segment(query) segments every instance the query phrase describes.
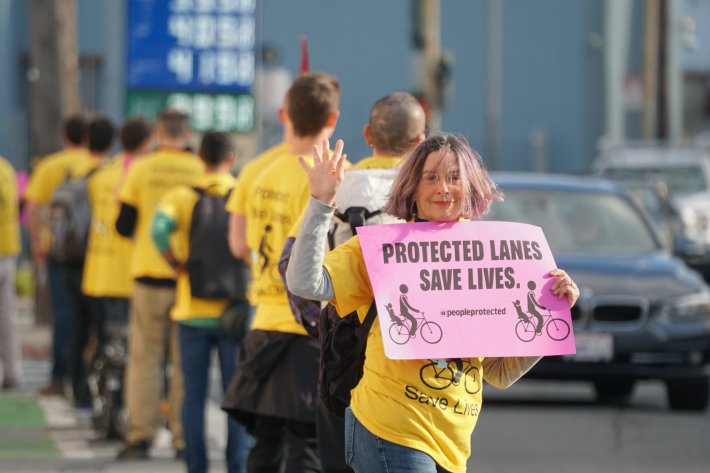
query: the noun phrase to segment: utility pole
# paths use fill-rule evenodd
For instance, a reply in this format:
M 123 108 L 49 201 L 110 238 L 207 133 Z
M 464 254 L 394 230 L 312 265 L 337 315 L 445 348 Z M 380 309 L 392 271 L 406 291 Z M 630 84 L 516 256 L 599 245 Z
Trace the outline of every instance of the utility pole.
M 31 96 L 30 117 L 31 155 L 37 157 L 43 156 L 60 148 L 61 126 L 64 116 L 81 111 L 79 88 L 79 66 L 76 33 L 76 7 L 75 0 L 29 0 L 30 25 L 29 30 L 30 55 L 27 76 L 30 83 Z
M 76 9 L 75 0 L 29 0 L 29 35 L 30 53 L 27 75 L 30 87 L 30 157 L 39 158 L 61 148 L 62 122 L 64 117 L 80 111 L 79 72 L 76 32 Z M 53 317 L 46 274 L 35 272 L 35 288 L 36 322 L 40 324 L 50 323 Z
M 627 71 L 627 67 L 629 43 L 629 32 L 633 0 L 605 0 L 605 66 L 606 124 L 605 145 L 622 143 L 626 136 L 626 120 L 623 100 L 624 88 L 624 83 Z
M 644 140 L 649 141 L 655 140 L 657 127 L 658 115 L 658 86 L 660 27 L 660 0 L 645 0 L 644 55 L 643 84 L 643 121 L 642 136 Z
M 665 68 L 666 86 L 666 102 L 668 138 L 673 144 L 680 144 L 683 140 L 684 127 L 683 118 L 683 69 L 681 63 L 681 27 L 682 7 L 681 2 L 665 0 L 666 12 L 665 34 L 666 42 Z
M 437 131 L 441 129 L 441 109 L 443 105 L 443 92 L 438 78 L 442 61 L 441 35 L 440 26 L 441 9 L 440 0 L 418 0 L 418 29 L 421 34 L 421 49 L 422 53 L 421 70 L 421 81 L 422 91 L 429 107 L 428 125 L 430 130 Z
M 486 93 L 487 97 L 486 110 L 487 140 L 487 155 L 489 168 L 496 171 L 500 165 L 500 129 L 502 102 L 502 18 L 502 0 L 488 0 L 487 38 L 488 42 L 487 59 L 487 86 Z

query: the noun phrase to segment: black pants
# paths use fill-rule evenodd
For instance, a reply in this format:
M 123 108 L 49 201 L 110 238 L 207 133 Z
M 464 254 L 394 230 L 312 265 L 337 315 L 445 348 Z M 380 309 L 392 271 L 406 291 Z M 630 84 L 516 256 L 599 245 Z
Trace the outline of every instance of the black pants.
M 65 265 L 63 268 L 69 296 L 71 313 L 69 368 L 75 405 L 79 407 L 91 407 L 91 400 L 87 382 L 88 364 L 85 358 L 84 353 L 88 346 L 89 339 L 93 328 L 91 312 L 88 298 L 81 291 L 83 269 L 81 265 Z
M 338 417 L 329 412 L 322 400 L 318 399 L 316 406 L 316 419 L 317 437 L 322 468 L 322 473 L 351 473 L 354 471 L 345 464 L 345 453 L 344 436 L 345 432 L 344 419 Z
M 253 435 L 256 442 L 249 453 L 247 463 L 247 473 L 321 473 L 315 424 L 294 421 L 272 417 L 256 415 L 254 421 L 254 428 Z
M 91 314 L 92 322 L 97 338 L 97 344 L 94 353 L 93 362 L 104 354 L 105 347 L 112 341 L 122 343 L 127 335 L 128 325 L 128 318 L 130 307 L 130 299 L 126 298 L 108 297 L 87 297 Z

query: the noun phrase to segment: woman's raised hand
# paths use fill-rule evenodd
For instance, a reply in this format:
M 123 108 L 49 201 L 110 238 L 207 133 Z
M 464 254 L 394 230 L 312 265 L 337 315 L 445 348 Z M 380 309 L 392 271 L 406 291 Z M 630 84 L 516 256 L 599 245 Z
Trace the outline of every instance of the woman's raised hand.
M 299 156 L 299 162 L 308 175 L 311 193 L 314 198 L 328 205 L 333 205 L 335 196 L 344 178 L 344 163 L 346 155 L 342 154 L 344 144 L 343 140 L 337 140 L 335 148 L 331 156 L 329 153 L 329 143 L 327 139 L 324 139 L 320 147 L 317 145 L 313 145 L 313 166 L 310 166 L 303 157 Z

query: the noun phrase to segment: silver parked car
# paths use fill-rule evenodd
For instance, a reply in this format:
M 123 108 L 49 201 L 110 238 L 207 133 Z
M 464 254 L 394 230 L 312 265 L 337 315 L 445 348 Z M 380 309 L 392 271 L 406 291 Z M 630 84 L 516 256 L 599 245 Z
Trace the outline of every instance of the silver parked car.
M 710 155 L 704 150 L 699 148 L 652 145 L 630 145 L 609 148 L 597 160 L 594 165 L 594 172 L 600 176 L 615 180 L 627 181 L 631 180 L 652 182 L 661 181 L 667 186 L 674 206 L 683 222 L 679 227 L 685 235 L 676 235 L 692 245 L 685 244 L 679 252 L 688 263 L 710 280 Z

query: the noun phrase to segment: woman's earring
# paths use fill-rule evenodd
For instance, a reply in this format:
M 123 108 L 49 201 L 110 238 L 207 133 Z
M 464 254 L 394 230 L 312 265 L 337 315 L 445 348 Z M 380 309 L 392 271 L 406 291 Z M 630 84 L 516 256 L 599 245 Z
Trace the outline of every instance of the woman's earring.
M 414 202 L 412 202 L 412 204 L 410 208 L 410 214 L 412 219 L 416 219 L 416 203 Z

